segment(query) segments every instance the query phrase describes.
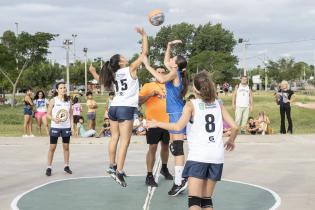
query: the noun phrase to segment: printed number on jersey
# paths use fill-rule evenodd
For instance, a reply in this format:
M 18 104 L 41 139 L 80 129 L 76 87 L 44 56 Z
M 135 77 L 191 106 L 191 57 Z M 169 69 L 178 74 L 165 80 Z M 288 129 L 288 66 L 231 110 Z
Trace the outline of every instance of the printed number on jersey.
M 126 91 L 128 89 L 127 80 L 128 79 L 122 79 L 118 81 L 113 82 L 115 83 L 116 92 L 121 96 L 125 95 L 124 94 L 123 91 Z
M 215 119 L 214 115 L 210 114 L 207 114 L 205 117 L 205 123 L 206 121 L 205 128 L 208 133 L 213 133 L 215 130 Z M 210 136 L 209 138 L 209 142 L 215 142 L 214 136 Z

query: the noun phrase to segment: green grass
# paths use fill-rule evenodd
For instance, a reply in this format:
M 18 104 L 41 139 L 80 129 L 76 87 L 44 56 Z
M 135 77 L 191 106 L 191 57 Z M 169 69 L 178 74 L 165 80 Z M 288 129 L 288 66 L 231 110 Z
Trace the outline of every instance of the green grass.
M 21 136 L 23 133 L 23 105 L 19 104 L 16 108 L 12 108 L 8 106 L 0 106 L 0 136 Z M 254 93 L 254 111 L 249 115 L 257 118 L 259 111 L 265 111 L 269 117 L 271 122 L 271 126 L 275 133 L 279 133 L 280 119 L 279 107 L 277 106 L 273 97 L 272 93 L 262 93 Z M 302 134 L 315 133 L 315 111 L 301 109 L 293 106 L 291 116 L 292 114 L 294 133 L 298 134 Z M 97 132 L 102 125 L 105 105 L 104 104 L 100 104 L 97 110 Z M 234 113 L 231 106 L 231 96 L 220 96 L 222 99 L 226 108 L 227 108 L 234 118 Z M 300 95 L 296 95 L 296 101 L 307 102 L 315 102 L 315 96 Z M 95 100 L 100 103 L 105 103 L 107 96 L 96 95 Z M 34 134 L 38 136 L 39 135 L 36 128 L 36 123 L 33 119 L 33 126 Z M 83 103 L 84 112 L 83 113 L 84 118 L 86 119 L 86 107 Z M 79 102 L 84 103 L 85 101 L 85 97 L 81 97 Z M 22 98 L 18 98 L 18 102 L 21 102 Z

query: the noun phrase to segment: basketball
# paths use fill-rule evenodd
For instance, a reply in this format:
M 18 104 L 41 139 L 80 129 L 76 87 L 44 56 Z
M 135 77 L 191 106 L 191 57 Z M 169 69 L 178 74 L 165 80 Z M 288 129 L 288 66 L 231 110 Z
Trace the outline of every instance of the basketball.
M 157 10 L 152 10 L 148 15 L 148 19 L 151 24 L 155 26 L 159 26 L 159 25 L 163 24 L 163 23 L 165 19 L 164 13 L 160 10 L 156 9 Z

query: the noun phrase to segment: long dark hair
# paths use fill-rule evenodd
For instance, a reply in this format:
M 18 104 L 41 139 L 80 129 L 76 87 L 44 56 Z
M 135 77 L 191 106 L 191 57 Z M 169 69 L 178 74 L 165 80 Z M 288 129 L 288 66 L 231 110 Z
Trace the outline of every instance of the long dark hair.
M 115 74 L 120 68 L 119 61 L 120 63 L 120 55 L 118 54 L 116 54 L 112 56 L 109 61 L 105 62 L 105 63 L 102 67 L 101 72 L 99 77 L 99 81 L 101 85 L 103 85 L 105 89 L 110 90 L 112 89 L 113 84 L 115 80 Z
M 199 73 L 195 75 L 193 84 L 195 88 L 198 92 L 198 94 L 204 102 L 209 103 L 211 103 L 215 101 L 216 97 L 216 89 L 214 84 L 208 72 L 204 70 Z
M 59 85 L 64 84 L 65 86 L 65 82 L 58 82 L 55 86 L 55 90 L 53 95 L 54 97 L 58 96 L 58 94 L 57 90 L 59 87 Z M 69 96 L 66 95 L 68 94 L 64 94 L 63 98 L 64 96 L 64 99 L 65 102 L 69 101 Z
M 43 96 L 42 99 L 45 99 L 45 95 L 44 91 L 40 90 L 38 91 L 37 91 L 34 97 L 34 100 L 38 100 L 39 98 L 39 93 L 42 93 Z
M 177 64 L 178 68 L 181 73 L 183 88 L 181 92 L 181 97 L 184 98 L 188 90 L 189 82 L 188 76 L 186 71 L 187 63 L 186 59 L 183 56 L 179 55 L 175 57 L 177 58 L 176 59 L 175 63 Z

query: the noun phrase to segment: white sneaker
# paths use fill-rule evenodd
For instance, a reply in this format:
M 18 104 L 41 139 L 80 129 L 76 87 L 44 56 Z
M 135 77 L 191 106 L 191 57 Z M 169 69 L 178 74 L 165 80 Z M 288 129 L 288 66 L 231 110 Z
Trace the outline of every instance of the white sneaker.
M 26 138 L 30 136 L 27 135 L 22 135 L 22 138 Z

